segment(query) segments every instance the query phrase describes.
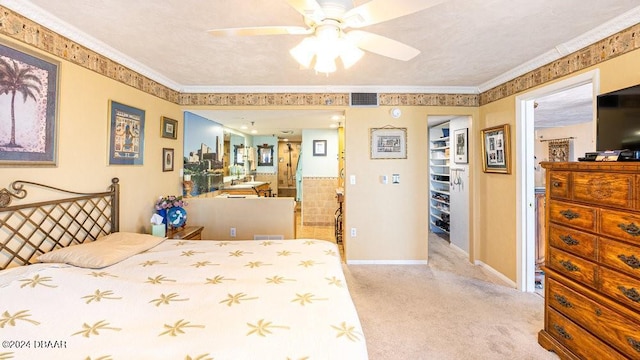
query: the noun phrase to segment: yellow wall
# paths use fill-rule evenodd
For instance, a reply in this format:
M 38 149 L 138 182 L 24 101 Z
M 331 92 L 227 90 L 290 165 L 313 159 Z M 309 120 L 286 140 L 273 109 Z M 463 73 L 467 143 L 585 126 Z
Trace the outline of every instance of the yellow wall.
M 477 178 L 477 185 L 474 190 L 477 195 L 474 211 L 476 215 L 474 219 L 475 237 L 475 259 L 483 262 L 512 280 L 516 281 L 517 275 L 516 258 L 516 196 L 515 153 L 513 145 L 511 158 L 513 171 L 510 175 L 496 174 L 485 174 L 480 169 L 476 170 Z M 602 63 L 596 66 L 570 76 L 572 76 L 598 68 L 600 72 L 600 94 L 639 84 L 640 80 L 640 50 L 635 50 Z M 479 139 L 479 133 L 480 129 L 502 124 L 511 124 L 511 145 L 515 141 L 518 124 L 515 123 L 515 96 L 510 96 L 480 107 L 480 115 L 474 136 Z M 474 147 L 474 152 L 479 155 L 481 143 L 477 141 Z M 481 164 L 481 158 L 476 158 L 475 164 Z M 557 80 L 563 80 L 569 77 L 565 77 Z
M 390 107 L 350 108 L 346 110 L 345 143 L 346 170 L 345 189 L 345 232 L 344 237 L 346 257 L 352 261 L 371 261 L 380 260 L 424 262 L 427 258 L 428 250 L 427 238 L 428 234 L 428 135 L 427 116 L 432 115 L 471 115 L 475 119 L 478 113 L 478 108 L 444 107 L 401 107 L 402 115 L 399 119 L 393 119 L 389 114 Z M 370 128 L 380 128 L 388 125 L 407 128 L 407 160 L 370 160 Z M 395 173 L 400 174 L 400 184 L 382 184 L 379 176 L 386 175 L 390 177 Z M 350 228 L 357 228 L 357 237 L 350 237 Z M 356 178 L 356 184 L 352 185 L 349 180 L 353 174 Z
M 120 177 L 122 186 L 121 226 L 124 231 L 147 231 L 154 201 L 158 196 L 181 193 L 178 165 L 174 172 L 161 172 L 162 147 L 174 148 L 176 159 L 182 159 L 182 108 L 178 105 L 147 94 L 66 61 L 61 62 L 60 81 L 58 166 L 54 168 L 1 168 L 0 184 L 3 188 L 16 179 L 29 180 L 82 191 L 93 191 L 106 188 L 111 177 Z M 480 129 L 501 124 L 511 124 L 512 150 L 518 125 L 515 121 L 515 96 L 511 96 L 477 108 L 414 106 L 401 107 L 403 114 L 398 120 L 389 117 L 389 107 L 365 108 L 344 108 L 346 117 L 345 126 L 346 191 L 345 202 L 345 247 L 348 260 L 371 260 L 424 261 L 427 257 L 427 229 L 428 171 L 427 116 L 432 115 L 471 115 L 470 140 L 479 139 Z M 481 172 L 480 141 L 471 141 L 473 151 L 470 161 L 471 168 L 472 209 L 470 217 L 472 245 L 470 259 L 482 261 L 511 279 L 516 280 L 516 231 L 515 227 L 516 199 L 516 171 L 509 175 L 487 174 Z M 109 99 L 146 110 L 144 166 L 107 166 Z M 387 126 L 407 127 L 408 133 L 408 158 L 404 160 L 370 160 L 369 128 Z M 606 92 L 640 83 L 640 49 L 597 65 L 601 72 L 600 90 Z M 180 120 L 178 140 L 160 138 L 160 116 L 166 116 Z M 400 185 L 380 184 L 379 176 L 400 173 Z M 349 175 L 356 175 L 356 185 L 349 185 Z M 350 228 L 357 228 L 357 237 L 350 238 Z M 515 151 L 511 152 L 512 165 L 515 170 Z M 322 109 L 321 105 L 310 107 L 305 109 Z M 229 105 L 219 109 L 233 110 Z M 288 105 L 287 109 L 302 108 Z
M 62 60 L 60 67 L 58 146 L 58 166 L 53 168 L 0 168 L 0 188 L 7 187 L 11 181 L 19 179 L 39 182 L 66 189 L 90 192 L 106 190 L 112 177 L 119 177 L 121 186 L 121 231 L 148 231 L 153 204 L 157 197 L 168 194 L 178 194 L 181 189 L 181 179 L 178 172 L 179 166 L 172 172 L 162 172 L 162 147 L 175 148 L 175 159 L 182 159 L 183 148 L 181 139 L 175 140 L 160 138 L 160 116 L 166 116 L 176 119 L 183 119 L 179 106 L 121 84 L 96 73 Z M 109 166 L 107 156 L 109 143 L 108 142 L 109 103 L 110 99 L 124 104 L 146 110 L 145 133 L 144 166 Z M 181 137 L 182 125 L 178 135 Z

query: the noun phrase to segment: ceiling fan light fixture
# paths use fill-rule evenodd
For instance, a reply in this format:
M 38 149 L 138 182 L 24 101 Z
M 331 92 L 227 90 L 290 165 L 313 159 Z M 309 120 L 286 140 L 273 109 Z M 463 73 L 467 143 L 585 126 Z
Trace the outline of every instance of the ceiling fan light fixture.
M 308 37 L 303 39 L 300 43 L 289 51 L 292 56 L 299 64 L 305 68 L 310 68 L 313 58 L 315 55 L 316 42 L 317 42 L 315 37 Z
M 336 71 L 335 56 L 330 53 L 324 53 L 318 52 L 316 56 L 316 60 L 314 68 L 316 72 L 328 74 Z
M 347 69 L 356 63 L 364 56 L 364 52 L 348 40 L 343 38 L 341 40 L 340 53 L 340 57 L 342 61 L 344 68 Z

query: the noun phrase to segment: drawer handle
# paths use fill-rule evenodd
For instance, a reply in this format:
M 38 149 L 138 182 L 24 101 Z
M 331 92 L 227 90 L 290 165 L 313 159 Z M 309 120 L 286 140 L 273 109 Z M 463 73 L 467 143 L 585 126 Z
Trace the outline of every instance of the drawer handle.
M 579 218 L 579 214 L 574 212 L 570 210 L 563 210 L 559 212 L 561 213 L 560 214 L 564 216 L 566 219 L 571 220 L 578 218 Z
M 640 293 L 634 288 L 630 288 L 628 289 L 623 286 L 618 286 L 618 288 L 621 292 L 624 295 L 631 300 L 635 302 L 640 302 Z
M 633 223 L 627 224 L 629 225 L 623 224 L 618 224 L 618 227 L 627 233 L 633 236 L 639 236 L 640 234 L 640 228 L 637 226 L 632 222 Z
M 640 352 L 640 341 L 634 339 L 630 337 L 627 337 L 627 340 L 630 345 L 638 352 Z
M 556 294 L 554 294 L 554 297 L 559 304 L 567 308 L 573 308 L 573 306 L 566 298 L 566 297 Z
M 639 269 L 640 267 L 640 260 L 633 255 L 632 255 L 628 257 L 622 254 L 618 255 L 618 257 L 620 260 L 633 269 Z
M 559 260 L 560 264 L 568 271 L 575 272 L 573 271 L 578 271 L 580 270 L 579 267 L 574 264 L 569 260 Z
M 561 326 L 557 324 L 553 324 L 554 329 L 558 332 L 559 335 L 565 339 L 570 340 L 572 339 L 572 336 Z
M 578 245 L 579 243 L 579 241 L 574 239 L 569 235 L 563 236 L 561 234 L 560 238 L 563 242 L 570 246 Z
M 553 181 L 552 183 L 553 187 L 561 187 L 561 183 L 557 181 Z

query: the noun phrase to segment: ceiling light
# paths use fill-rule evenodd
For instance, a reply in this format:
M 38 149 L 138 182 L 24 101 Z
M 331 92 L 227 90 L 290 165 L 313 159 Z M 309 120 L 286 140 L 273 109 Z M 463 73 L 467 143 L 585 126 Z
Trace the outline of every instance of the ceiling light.
M 315 58 L 314 70 L 318 72 L 327 74 L 336 71 L 336 66 L 335 61 L 339 56 L 345 69 L 349 68 L 363 57 L 364 52 L 356 46 L 354 41 L 345 36 L 341 28 L 336 24 L 319 25 L 315 31 L 315 35 L 305 38 L 296 46 L 289 51 L 292 56 L 303 68 L 310 68 Z

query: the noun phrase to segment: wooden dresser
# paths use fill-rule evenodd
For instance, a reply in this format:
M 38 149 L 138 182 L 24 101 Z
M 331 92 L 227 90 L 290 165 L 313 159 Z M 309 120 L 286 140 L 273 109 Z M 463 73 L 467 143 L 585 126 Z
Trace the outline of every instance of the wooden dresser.
M 538 343 L 546 349 L 554 351 L 563 359 L 640 359 L 640 163 L 625 162 L 549 163 L 541 164 L 546 170 L 546 229 L 547 243 L 545 265 L 545 328 L 539 332 Z

